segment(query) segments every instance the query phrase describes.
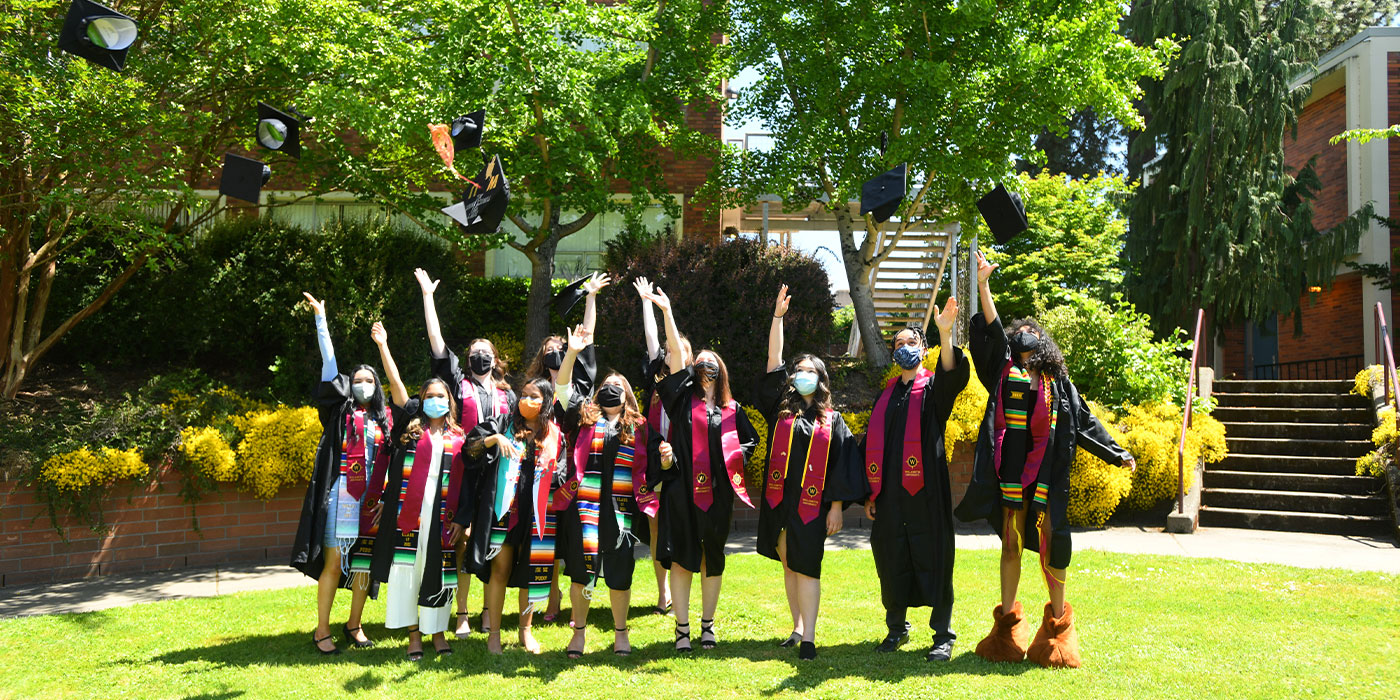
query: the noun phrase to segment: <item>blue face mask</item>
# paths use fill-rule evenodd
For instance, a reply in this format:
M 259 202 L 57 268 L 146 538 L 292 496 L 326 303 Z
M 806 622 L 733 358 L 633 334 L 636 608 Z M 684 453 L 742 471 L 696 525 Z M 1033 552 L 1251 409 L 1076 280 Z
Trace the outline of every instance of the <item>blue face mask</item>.
M 424 414 L 433 419 L 439 418 L 447 414 L 449 410 L 448 399 L 441 397 L 431 397 L 424 400 L 422 404 L 422 410 Z
M 906 370 L 913 369 L 919 365 L 922 359 L 922 352 L 916 345 L 904 345 L 897 349 L 894 354 L 894 361 L 902 368 Z
M 793 385 L 800 395 L 805 396 L 811 396 L 816 391 L 818 384 L 818 375 L 814 372 L 800 371 L 793 374 Z

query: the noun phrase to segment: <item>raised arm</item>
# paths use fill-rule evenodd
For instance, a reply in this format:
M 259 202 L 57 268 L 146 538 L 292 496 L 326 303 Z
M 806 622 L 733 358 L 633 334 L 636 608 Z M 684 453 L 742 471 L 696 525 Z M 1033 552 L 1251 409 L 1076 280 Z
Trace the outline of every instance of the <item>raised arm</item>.
M 334 380 L 338 373 L 338 368 L 331 339 L 329 334 L 327 321 L 325 313 L 325 304 L 324 300 L 319 301 L 307 292 L 302 293 L 314 311 L 314 322 L 317 341 L 322 360 L 322 368 L 321 381 L 326 382 Z
M 660 348 L 657 331 L 657 327 L 654 314 L 653 304 L 647 295 L 652 292 L 652 284 L 644 277 L 640 277 L 634 280 L 634 285 L 642 301 L 643 326 L 648 360 L 654 360 L 659 356 Z
M 604 273 L 593 273 L 589 280 L 584 283 L 583 287 L 587 294 L 584 313 L 583 326 L 591 335 L 596 326 L 596 296 L 599 291 L 610 284 L 610 277 Z
M 785 284 L 780 286 L 776 300 L 770 327 L 768 343 L 768 357 L 767 372 L 772 372 L 783 366 L 783 318 L 787 313 L 791 299 L 788 293 L 788 288 Z
M 390 352 L 387 341 L 387 332 L 381 322 L 376 322 L 373 326 L 371 332 L 372 339 L 378 347 L 394 405 L 401 407 L 405 406 L 409 397 L 398 370 Z
M 555 397 L 561 405 L 566 407 L 570 405 L 569 399 L 572 392 L 572 380 L 575 361 L 580 353 L 592 343 L 592 332 L 581 324 L 574 328 L 568 338 L 567 350 L 556 380 Z
M 425 270 L 418 268 L 413 272 L 419 284 L 422 295 L 426 328 L 430 344 L 431 353 L 434 358 L 446 358 L 446 345 L 440 329 L 439 321 L 434 302 L 434 293 L 439 283 L 438 279 L 433 281 Z
M 660 288 L 655 288 L 652 294 L 646 296 L 662 311 L 666 326 L 668 367 L 672 373 L 678 372 L 685 366 L 687 359 L 683 355 L 680 343 L 680 334 L 676 325 L 670 300 Z
M 943 370 L 950 371 L 954 369 L 956 365 L 955 354 L 953 350 L 952 331 L 958 312 L 958 305 L 956 297 L 950 297 L 942 309 L 938 311 L 935 317 L 935 324 L 939 331 L 940 339 L 940 364 Z
M 982 311 L 986 321 L 989 325 L 998 318 L 989 284 L 989 279 L 993 272 L 1000 265 L 994 264 L 989 264 L 979 249 L 976 253 L 978 264 L 978 294 Z

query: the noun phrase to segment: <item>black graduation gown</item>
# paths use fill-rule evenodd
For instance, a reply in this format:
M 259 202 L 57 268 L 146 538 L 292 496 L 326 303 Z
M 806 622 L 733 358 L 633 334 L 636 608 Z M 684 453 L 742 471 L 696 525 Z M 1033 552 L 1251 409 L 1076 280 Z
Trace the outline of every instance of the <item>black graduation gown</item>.
M 783 498 L 776 509 L 768 507 L 765 491 L 760 489 L 757 552 L 778 561 L 779 536 L 785 532 L 787 566 L 793 571 L 814 578 L 820 578 L 826 532 L 826 518 L 833 502 L 838 500 L 848 504 L 864 497 L 859 443 L 850 432 L 839 411 L 834 415 L 826 474 L 822 491 L 822 503 L 817 516 L 809 524 L 802 521 L 798 506 L 801 495 L 806 455 L 816 421 L 820 416 L 815 405 L 794 420 L 791 447 L 783 488 Z M 758 407 L 769 424 L 768 444 L 772 453 L 779 414 L 782 409 L 782 398 L 787 386 L 788 374 L 786 366 L 765 374 L 760 386 Z
M 1060 569 L 1068 567 L 1072 553 L 1072 543 L 1066 515 L 1069 498 L 1069 475 L 1076 448 L 1080 446 L 1109 464 L 1120 464 L 1132 455 L 1116 443 L 1093 415 L 1070 380 L 1054 380 L 1054 400 L 1058 413 L 1056 427 L 1050 438 L 1040 470 L 1049 469 L 1047 509 L 1051 525 L 1049 566 Z M 1000 398 L 997 389 L 1005 363 L 1010 357 L 1007 339 L 1000 318 L 987 323 L 983 314 L 979 313 L 972 317 L 971 350 L 980 380 L 988 389 L 989 397 L 977 440 L 973 476 L 965 495 L 955 511 L 957 517 L 966 523 L 984 519 L 1001 536 L 1004 525 L 999 481 L 994 464 L 994 429 L 996 412 L 1000 410 Z M 1035 518 L 1028 515 L 1023 540 L 1026 549 L 1039 553 L 1039 536 L 1035 529 Z
M 660 424 L 651 424 L 651 407 L 654 396 L 659 402 L 659 395 L 656 390 L 657 385 L 654 376 L 665 369 L 664 359 L 659 357 L 655 359 L 643 357 L 641 380 L 638 385 L 642 398 L 639 409 L 648 422 L 646 448 L 648 459 L 645 476 L 647 490 L 654 492 L 662 482 L 659 449 L 660 444 L 665 441 Z M 650 527 L 636 526 L 634 532 L 643 544 L 651 545 L 650 538 Z M 644 518 L 648 517 L 640 509 L 640 504 L 633 502 L 637 509 L 635 517 Z M 657 558 L 662 559 L 661 543 L 657 542 Z
M 692 365 L 664 379 L 658 387 L 671 424 L 671 443 L 675 461 L 671 468 L 660 470 L 665 485 L 660 494 L 658 533 L 665 547 L 658 546 L 658 560 L 666 567 L 677 564 L 692 572 L 699 572 L 703 556 L 707 576 L 721 576 L 724 568 L 724 548 L 732 522 L 735 496 L 723 459 L 720 434 L 722 415 L 717 409 L 709 412 L 709 432 L 713 500 L 707 512 L 694 505 L 692 486 L 694 477 L 691 431 L 691 396 L 701 390 Z M 736 411 L 736 428 L 745 464 L 757 446 L 758 436 L 741 405 Z
M 382 582 L 388 581 L 395 548 L 403 536 L 397 525 L 403 481 L 403 465 L 407 455 L 416 449 L 416 440 L 403 445 L 402 439 L 408 424 L 419 412 L 422 401 L 411 397 L 402 408 L 390 403 L 394 426 L 391 436 L 392 452 L 384 491 L 381 501 L 383 505 L 372 556 L 371 575 L 373 579 Z M 436 607 L 446 604 L 439 599 L 442 591 L 440 569 L 443 553 L 441 537 L 435 535 L 441 531 L 424 523 L 420 525 L 419 537 L 428 536 L 427 563 L 419 593 L 419 606 Z M 475 507 L 475 503 L 461 499 L 468 489 L 459 487 L 459 496 L 454 515 L 454 522 L 466 517 Z M 465 443 L 455 459 L 463 459 L 462 484 L 469 483 L 478 476 L 472 472 L 477 467 L 469 460 L 464 459 Z M 430 487 L 434 499 L 433 512 L 439 513 L 443 497 L 440 488 Z M 452 460 L 444 453 L 440 467 L 441 473 L 446 473 L 452 469 Z
M 326 514 L 326 504 L 330 489 L 339 475 L 339 462 L 345 423 L 355 404 L 351 391 L 351 378 L 343 373 L 337 375 L 333 380 L 320 382 L 313 394 L 323 431 L 317 449 L 312 475 L 305 494 L 297 532 L 294 540 L 290 565 L 312 578 L 319 578 L 324 567 L 324 543 Z M 349 588 L 351 577 L 341 574 L 339 587 Z M 378 581 L 370 581 L 370 595 L 377 598 Z
M 883 428 L 885 437 L 882 465 L 882 484 L 871 529 L 870 541 L 881 588 L 882 602 L 887 609 L 928 606 L 945 607 L 953 603 L 952 578 L 955 550 L 950 487 L 944 443 L 944 428 L 956 399 L 968 382 L 969 364 L 961 349 L 954 346 L 955 369 L 943 370 L 941 360 L 924 394 L 921 408 L 924 487 L 911 496 L 901 482 L 904 431 L 912 382 L 897 381 L 885 413 L 885 426 L 869 425 L 860 448 L 863 463 L 868 432 Z
M 604 432 L 604 448 L 599 458 L 590 457 L 584 471 L 598 470 L 600 478 L 600 494 L 598 532 L 598 549 L 594 572 L 602 569 L 610 589 L 617 590 L 629 590 L 631 586 L 633 550 L 632 540 L 628 540 L 619 548 L 618 540 L 621 533 L 616 520 L 616 512 L 612 497 L 616 459 L 620 445 L 620 434 L 615 426 L 599 423 L 594 430 Z M 557 543 L 559 552 L 565 564 L 564 572 L 575 583 L 586 585 L 589 581 L 586 565 L 578 500 L 577 495 L 557 517 Z M 569 446 L 575 445 L 582 431 L 578 425 L 581 403 L 572 403 L 565 420 Z M 632 530 L 634 536 L 639 529 L 646 529 L 646 520 L 639 520 L 633 497 Z

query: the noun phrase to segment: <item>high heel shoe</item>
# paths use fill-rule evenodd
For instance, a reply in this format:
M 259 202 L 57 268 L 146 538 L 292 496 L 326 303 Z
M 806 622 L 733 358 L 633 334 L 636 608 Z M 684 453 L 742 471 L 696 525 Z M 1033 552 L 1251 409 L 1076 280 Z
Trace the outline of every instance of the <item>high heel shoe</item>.
M 348 621 L 343 627 L 344 634 L 354 648 L 361 648 L 359 649 L 371 648 L 374 646 L 374 642 L 366 637 L 364 642 L 359 641 L 353 633 L 358 632 L 363 634 L 362 626 L 354 628 L 348 628 Z
M 702 649 L 709 650 L 716 648 L 717 644 L 717 639 L 713 627 L 714 619 L 708 620 L 701 619 L 701 623 L 702 635 L 700 643 Z M 711 638 L 707 640 L 704 636 L 708 634 Z
M 322 656 L 337 655 L 341 653 L 341 649 L 333 644 L 332 648 L 329 650 L 322 649 L 319 644 L 328 640 L 333 640 L 332 635 L 326 635 L 325 637 L 317 638 L 313 632 L 313 645 Z
M 690 642 L 690 632 L 688 623 L 682 624 L 678 623 L 675 627 L 675 637 L 676 651 L 680 653 L 687 654 L 694 652 Z M 686 646 L 682 647 L 681 643 L 684 639 Z M 685 627 L 685 631 L 681 630 Z
M 407 651 L 406 654 L 408 660 L 415 662 L 421 661 L 424 657 L 424 653 L 421 648 L 421 635 L 419 641 L 420 647 L 419 651 Z M 410 645 L 412 642 L 412 635 L 420 630 L 416 625 L 407 629 L 410 637 Z

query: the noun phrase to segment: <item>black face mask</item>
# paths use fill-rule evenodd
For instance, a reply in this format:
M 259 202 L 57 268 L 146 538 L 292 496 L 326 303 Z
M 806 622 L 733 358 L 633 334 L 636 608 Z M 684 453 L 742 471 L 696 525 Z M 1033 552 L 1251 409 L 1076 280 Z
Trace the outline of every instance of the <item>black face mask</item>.
M 595 398 L 599 406 L 606 408 L 613 408 L 619 406 L 623 403 L 623 388 L 615 384 L 605 384 L 598 391 Z
M 1020 354 L 1028 352 L 1033 353 L 1039 349 L 1040 345 L 1040 338 L 1032 333 L 1025 331 L 1020 331 L 1012 336 L 1009 340 L 1010 348 L 1016 355 L 1018 360 Z
M 695 363 L 696 372 L 707 379 L 713 380 L 717 378 L 719 370 L 717 363 L 705 361 Z
M 494 358 L 490 353 L 484 352 L 475 352 L 470 355 L 469 360 L 469 365 L 472 372 L 476 375 L 485 375 L 491 372 L 494 366 Z
M 554 350 L 545 353 L 543 359 L 545 367 L 550 370 L 557 370 L 561 368 L 565 353 L 561 350 Z

